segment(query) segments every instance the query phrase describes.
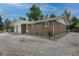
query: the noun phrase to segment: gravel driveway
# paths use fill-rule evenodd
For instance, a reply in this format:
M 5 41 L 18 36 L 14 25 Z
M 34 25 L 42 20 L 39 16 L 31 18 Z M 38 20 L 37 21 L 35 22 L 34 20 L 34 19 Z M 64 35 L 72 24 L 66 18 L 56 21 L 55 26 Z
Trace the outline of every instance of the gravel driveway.
M 16 35 L 8 33 L 1 33 L 0 36 L 0 55 L 5 56 L 60 56 L 67 55 L 71 55 L 71 53 L 77 50 L 79 50 L 79 33 L 69 33 L 65 36 L 56 40 L 57 41 L 54 41 L 55 39 L 50 40 L 45 38 L 46 39 L 42 38 L 28 35 Z

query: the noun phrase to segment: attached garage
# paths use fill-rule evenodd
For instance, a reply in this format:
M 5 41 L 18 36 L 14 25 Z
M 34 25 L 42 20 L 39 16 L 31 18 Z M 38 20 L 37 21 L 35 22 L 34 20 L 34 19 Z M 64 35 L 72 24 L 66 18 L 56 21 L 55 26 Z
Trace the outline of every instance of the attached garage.
M 21 31 L 21 26 L 20 25 L 16 25 L 15 27 L 14 25 L 14 31 L 15 33 L 19 33 L 20 35 Z
M 15 33 L 24 34 L 28 33 L 28 25 L 30 22 L 20 20 L 16 22 L 15 21 L 14 27 L 14 31 Z

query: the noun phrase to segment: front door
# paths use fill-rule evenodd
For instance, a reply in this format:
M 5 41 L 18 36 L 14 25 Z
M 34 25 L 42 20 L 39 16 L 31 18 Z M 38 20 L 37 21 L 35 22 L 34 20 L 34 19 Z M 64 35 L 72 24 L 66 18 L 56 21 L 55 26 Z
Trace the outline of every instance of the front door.
M 26 33 L 26 24 L 22 24 L 21 27 L 21 33 L 24 34 Z

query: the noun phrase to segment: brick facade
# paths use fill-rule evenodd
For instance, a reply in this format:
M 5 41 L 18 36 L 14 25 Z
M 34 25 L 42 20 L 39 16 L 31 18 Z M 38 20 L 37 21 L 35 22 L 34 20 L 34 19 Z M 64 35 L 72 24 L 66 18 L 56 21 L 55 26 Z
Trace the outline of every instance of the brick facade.
M 46 23 L 44 22 L 37 23 L 29 25 L 28 26 L 28 33 L 30 34 L 39 35 L 43 36 L 41 35 L 46 36 L 48 35 L 48 32 L 50 32 L 55 36 L 62 34 L 66 32 L 66 26 L 63 24 L 56 21 L 48 21 L 48 26 L 46 28 L 44 24 Z M 54 29 L 54 33 L 53 31 Z
M 49 20 L 48 25 L 46 28 L 44 24 L 46 22 L 35 23 L 37 24 L 31 24 L 31 29 L 29 26 L 28 29 L 30 34 L 43 35 L 47 35 L 48 30 L 49 31 L 53 33 L 53 23 L 54 22 L 50 21 Z M 34 25 L 34 26 L 33 27 L 33 25 Z
M 19 30 L 18 28 L 19 33 L 24 33 L 36 35 L 47 36 L 48 36 L 48 32 L 51 32 L 53 36 L 54 37 L 58 36 L 64 33 L 66 33 L 67 28 L 66 30 L 66 25 L 70 23 L 67 22 L 69 22 L 66 16 L 67 15 L 61 15 L 63 16 L 59 16 L 54 18 L 50 18 L 48 19 L 35 21 L 31 22 L 23 21 L 17 22 L 14 24 L 14 28 L 15 28 L 14 30 L 16 30 L 16 28 L 17 24 L 19 28 Z M 22 26 L 24 23 L 25 25 L 26 26 Z M 20 28 L 21 27 L 21 30 Z M 20 26 L 20 25 L 21 25 L 21 26 Z M 15 31 L 15 32 L 16 32 L 16 31 Z
M 67 31 L 66 27 L 67 26 L 63 24 L 55 21 L 54 24 L 54 36 L 57 36 L 61 34 L 66 33 L 66 29 Z

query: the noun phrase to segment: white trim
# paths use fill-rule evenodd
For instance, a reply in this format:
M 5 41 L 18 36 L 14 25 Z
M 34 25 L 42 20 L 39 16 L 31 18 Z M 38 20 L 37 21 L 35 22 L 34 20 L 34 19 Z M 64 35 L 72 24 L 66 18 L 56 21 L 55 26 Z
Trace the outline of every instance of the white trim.
M 47 21 L 45 22 L 44 23 L 44 27 L 49 27 L 49 22 Z M 46 26 L 46 24 L 47 24 L 47 25 Z
M 15 25 L 20 24 L 33 24 L 41 22 L 46 22 L 54 20 L 58 21 L 57 20 L 59 21 L 60 18 L 60 20 L 64 17 L 66 16 L 62 15 L 62 16 L 58 16 L 53 18 L 49 18 L 44 20 L 44 19 L 36 21 L 31 21 L 33 22 L 29 21 L 18 21 L 14 23 Z

